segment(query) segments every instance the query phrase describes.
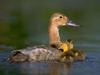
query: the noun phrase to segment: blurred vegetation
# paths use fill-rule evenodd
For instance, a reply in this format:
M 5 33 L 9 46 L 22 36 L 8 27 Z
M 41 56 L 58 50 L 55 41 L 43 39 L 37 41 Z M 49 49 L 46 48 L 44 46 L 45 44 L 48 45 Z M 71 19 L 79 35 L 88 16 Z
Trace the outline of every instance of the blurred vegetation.
M 97 47 L 99 46 L 96 46 L 100 44 L 100 34 L 99 36 L 100 28 L 100 21 L 99 23 L 100 17 L 100 7 L 99 9 L 100 4 L 100 0 L 74 0 L 76 1 L 70 0 L 45 0 L 41 1 L 37 0 L 24 0 L 26 1 L 20 0 L 1 0 L 0 3 L 0 46 L 2 49 L 2 46 L 9 46 L 17 49 L 20 48 L 24 48 L 24 47 L 36 44 L 48 44 L 48 28 L 50 15 L 55 12 L 61 12 L 69 16 L 70 19 L 77 24 L 82 25 L 78 28 L 62 27 L 62 29 L 60 31 L 62 39 L 66 39 L 71 38 L 75 41 L 77 45 L 88 46 L 90 47 L 90 45 L 93 46 Z

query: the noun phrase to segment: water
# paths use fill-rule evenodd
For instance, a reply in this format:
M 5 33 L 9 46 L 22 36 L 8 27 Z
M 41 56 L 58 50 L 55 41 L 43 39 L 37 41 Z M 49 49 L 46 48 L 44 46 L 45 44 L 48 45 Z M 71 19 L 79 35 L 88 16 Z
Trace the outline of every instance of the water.
M 4 52 L 4 51 L 0 53 L 0 74 L 3 75 L 96 75 L 100 74 L 100 59 L 99 61 L 100 57 L 100 54 L 97 52 L 86 52 L 87 56 L 86 60 L 85 61 L 81 61 L 75 62 L 71 64 L 62 63 L 56 62 L 32 62 L 16 63 L 11 63 L 5 60 L 8 56 L 9 54 L 10 56 L 10 51 L 6 52 L 8 51 Z

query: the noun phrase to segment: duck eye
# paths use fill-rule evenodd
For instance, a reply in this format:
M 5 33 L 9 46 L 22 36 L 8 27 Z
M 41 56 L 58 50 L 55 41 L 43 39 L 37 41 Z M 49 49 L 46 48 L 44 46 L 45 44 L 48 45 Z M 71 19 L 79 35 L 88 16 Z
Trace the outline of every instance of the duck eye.
M 59 18 L 63 18 L 61 15 Z

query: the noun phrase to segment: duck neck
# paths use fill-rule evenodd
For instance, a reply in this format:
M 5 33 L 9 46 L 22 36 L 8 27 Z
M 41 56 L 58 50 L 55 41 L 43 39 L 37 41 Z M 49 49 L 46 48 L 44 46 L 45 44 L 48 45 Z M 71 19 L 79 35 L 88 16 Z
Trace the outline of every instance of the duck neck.
M 55 45 L 59 43 L 60 41 L 59 30 L 57 25 L 53 25 L 51 24 L 49 28 L 49 33 L 50 45 Z

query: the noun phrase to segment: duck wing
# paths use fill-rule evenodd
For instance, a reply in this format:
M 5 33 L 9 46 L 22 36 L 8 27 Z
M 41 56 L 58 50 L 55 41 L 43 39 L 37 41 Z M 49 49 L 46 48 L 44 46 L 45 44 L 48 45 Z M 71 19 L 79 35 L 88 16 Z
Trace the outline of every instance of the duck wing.
M 30 61 L 42 61 L 55 60 L 59 59 L 61 54 L 61 51 L 58 50 L 54 48 L 47 46 L 49 47 L 45 46 L 35 46 L 33 47 L 28 47 L 25 49 L 21 49 L 14 52 L 9 58 L 10 61 L 17 62 L 15 61 L 19 62 Z

